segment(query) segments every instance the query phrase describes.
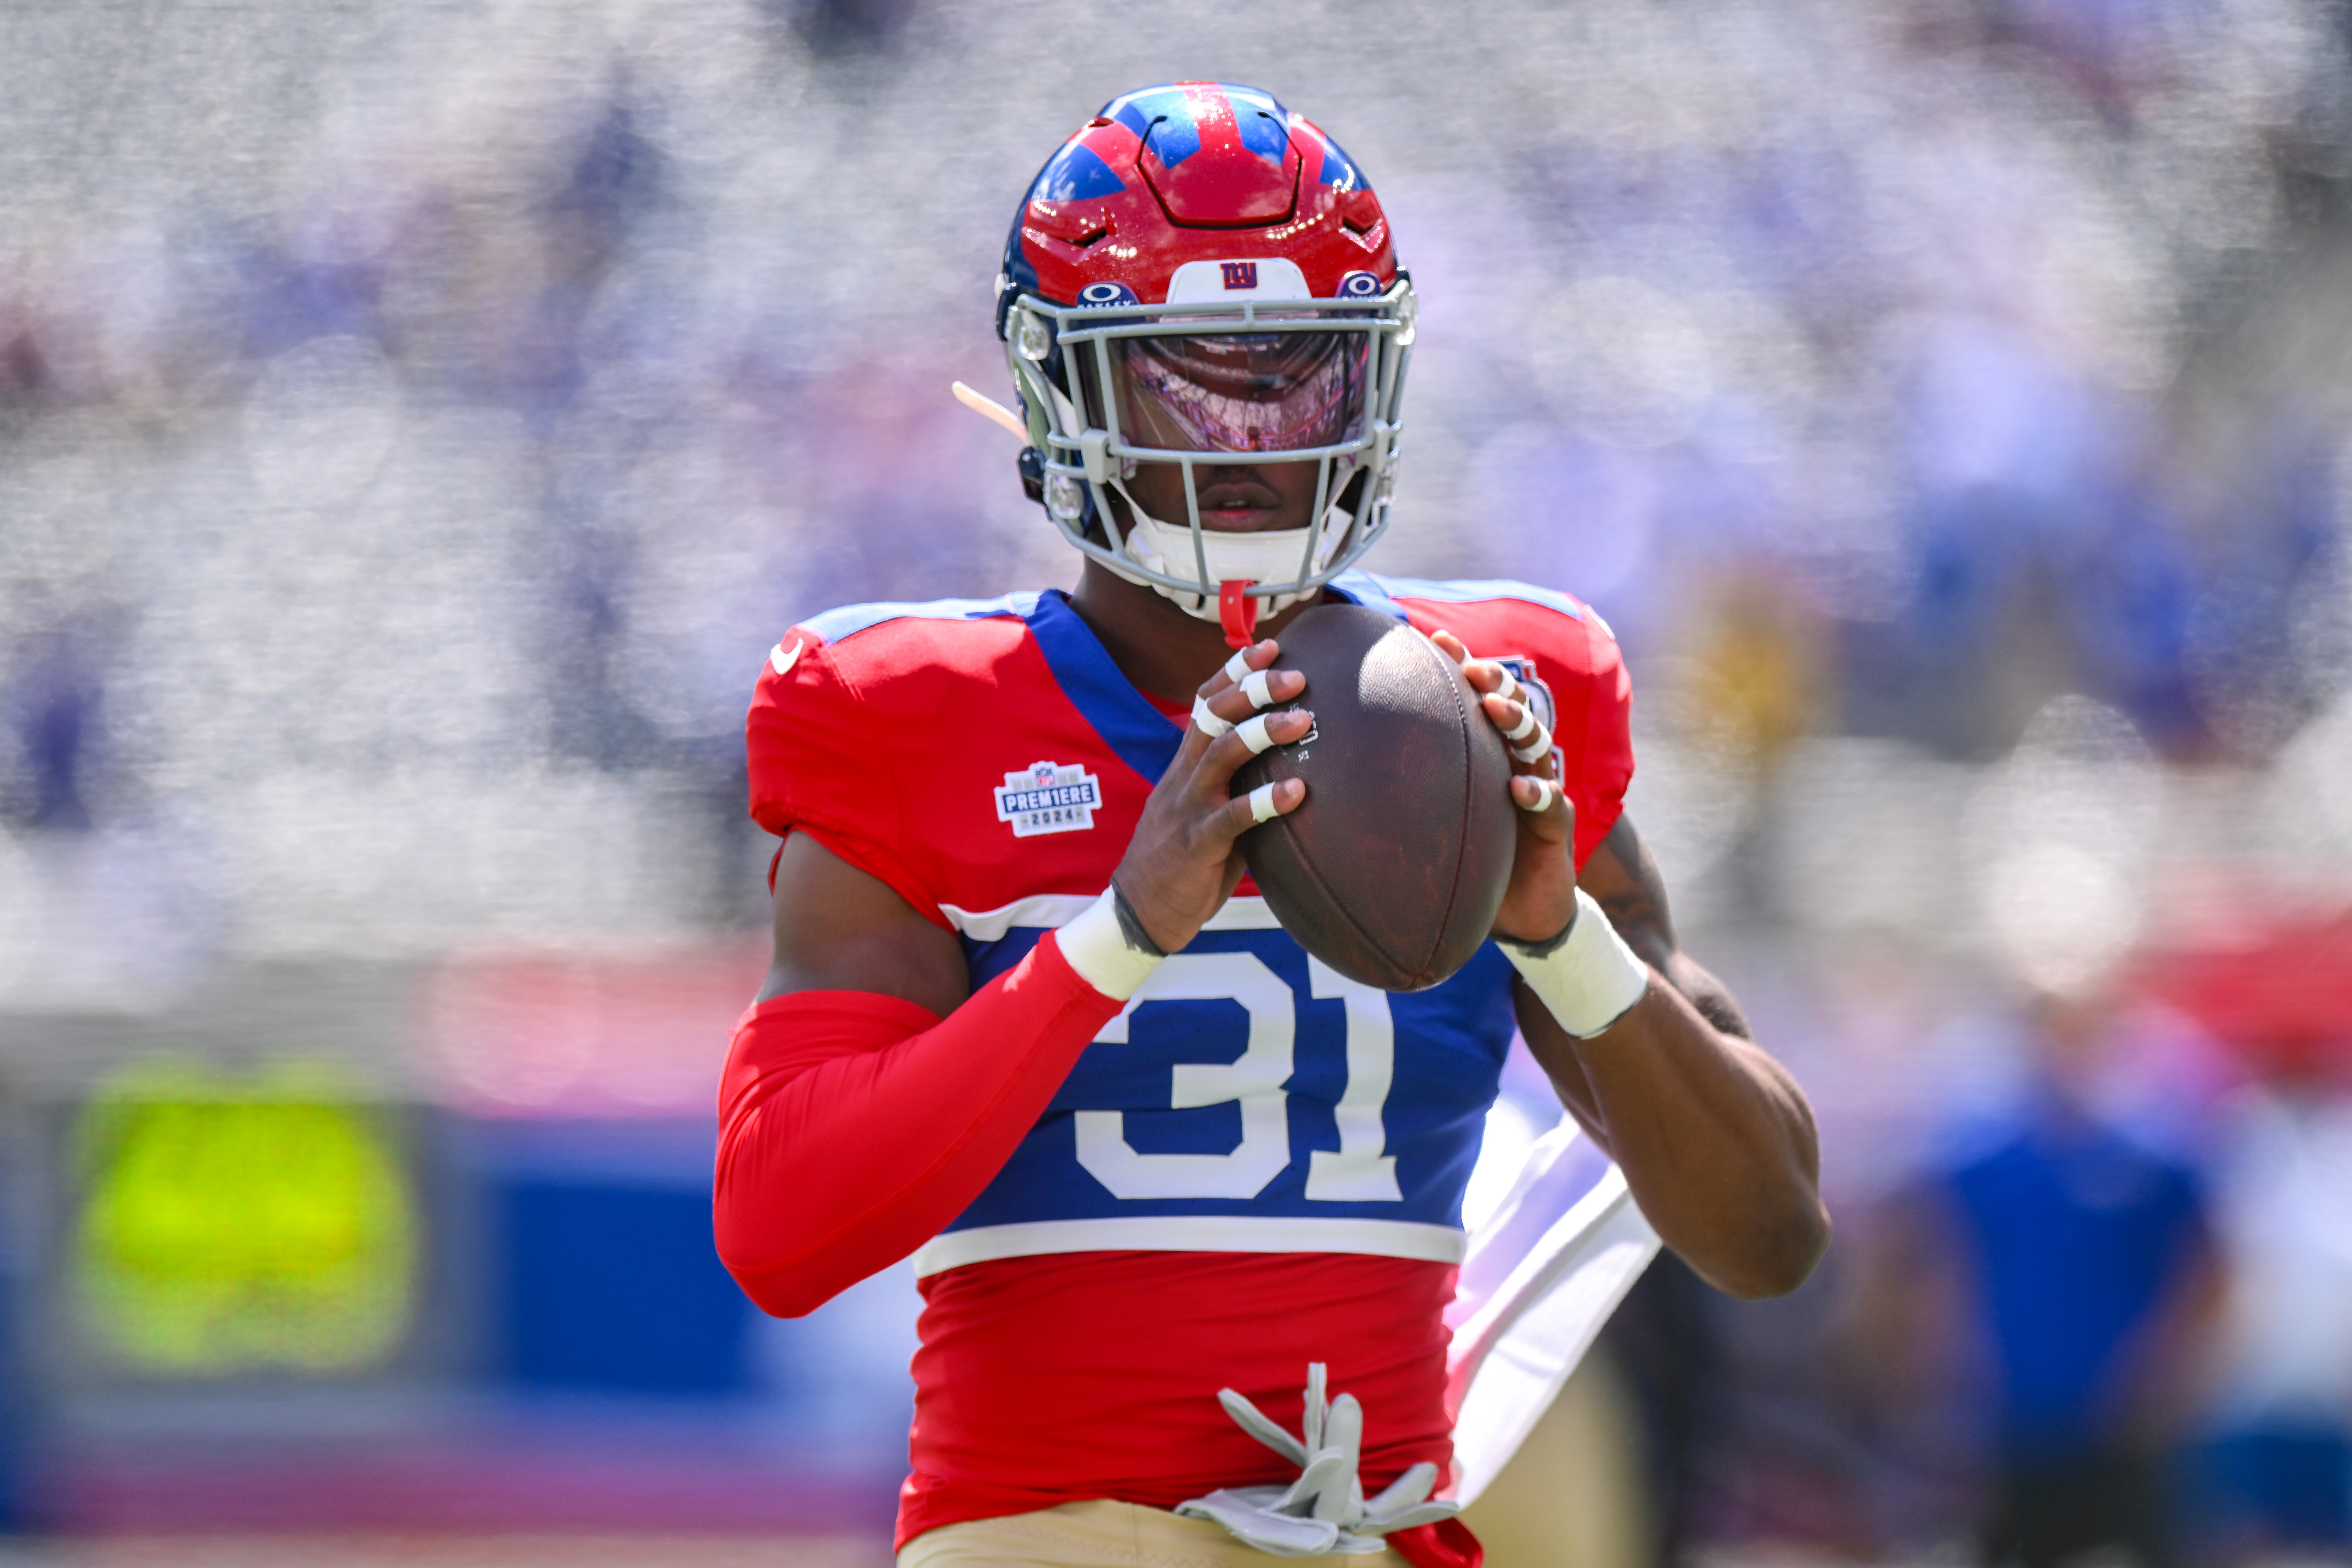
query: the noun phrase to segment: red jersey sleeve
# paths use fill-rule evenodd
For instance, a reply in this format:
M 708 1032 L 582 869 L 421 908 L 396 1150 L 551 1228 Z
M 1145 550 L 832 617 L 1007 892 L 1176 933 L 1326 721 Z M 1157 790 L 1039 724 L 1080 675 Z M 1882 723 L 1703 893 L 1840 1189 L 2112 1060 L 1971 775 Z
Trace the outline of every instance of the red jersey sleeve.
M 773 1315 L 798 1316 L 918 1248 L 977 1198 L 1032 1128 L 1094 1037 L 1123 1006 L 1076 973 L 1050 932 L 1011 970 L 983 985 L 943 1020 L 902 999 L 856 992 L 798 992 L 755 1004 L 739 1022 L 722 1079 L 712 1222 L 720 1259 L 755 1302 Z
M 746 721 L 751 816 L 766 830 L 781 837 L 803 829 L 832 853 L 889 885 L 920 912 L 945 927 L 939 895 L 904 849 L 906 805 L 888 733 L 877 723 L 853 679 L 820 635 L 802 626 L 785 635 L 763 668 Z
M 1511 660 L 1536 693 L 1538 715 L 1550 724 L 1560 760 L 1562 784 L 1576 812 L 1574 851 L 1579 869 L 1620 818 L 1634 768 L 1631 732 L 1631 684 L 1617 641 L 1600 616 L 1564 594 L 1508 584 L 1398 584 L 1391 590 L 1415 626 L 1426 633 L 1451 629 L 1476 658 Z
M 1563 784 L 1576 808 L 1575 858 L 1580 869 L 1621 816 L 1634 765 L 1631 731 L 1632 685 L 1618 644 L 1599 616 L 1588 612 L 1566 637 L 1556 659 L 1538 653 L 1538 677 L 1550 682 L 1556 709 L 1555 742 L 1561 750 Z

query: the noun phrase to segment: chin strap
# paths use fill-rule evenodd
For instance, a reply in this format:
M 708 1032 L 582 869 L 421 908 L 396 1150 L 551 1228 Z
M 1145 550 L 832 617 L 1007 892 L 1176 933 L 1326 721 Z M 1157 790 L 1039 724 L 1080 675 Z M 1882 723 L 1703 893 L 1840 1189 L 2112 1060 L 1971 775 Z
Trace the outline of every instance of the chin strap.
M 1255 642 L 1255 626 L 1259 612 L 1259 601 L 1245 591 L 1254 584 L 1250 580 L 1225 580 L 1219 586 L 1220 616 L 1228 646 L 1237 649 L 1246 648 Z

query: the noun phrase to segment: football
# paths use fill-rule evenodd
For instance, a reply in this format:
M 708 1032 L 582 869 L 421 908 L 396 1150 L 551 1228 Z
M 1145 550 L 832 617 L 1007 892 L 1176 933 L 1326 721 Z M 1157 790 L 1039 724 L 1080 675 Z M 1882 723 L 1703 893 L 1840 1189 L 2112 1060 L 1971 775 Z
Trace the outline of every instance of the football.
M 1507 886 L 1517 834 L 1507 748 L 1457 665 L 1423 634 L 1379 609 L 1329 603 L 1307 610 L 1280 633 L 1277 666 L 1303 672 L 1308 683 L 1299 702 L 1316 716 L 1308 736 L 1251 759 L 1234 776 L 1233 794 L 1290 776 L 1306 781 L 1307 795 L 1297 810 L 1251 829 L 1239 840 L 1252 877 L 1280 923 L 1303 947 L 1343 975 L 1392 992 L 1432 987 L 1458 971 L 1487 936 Z

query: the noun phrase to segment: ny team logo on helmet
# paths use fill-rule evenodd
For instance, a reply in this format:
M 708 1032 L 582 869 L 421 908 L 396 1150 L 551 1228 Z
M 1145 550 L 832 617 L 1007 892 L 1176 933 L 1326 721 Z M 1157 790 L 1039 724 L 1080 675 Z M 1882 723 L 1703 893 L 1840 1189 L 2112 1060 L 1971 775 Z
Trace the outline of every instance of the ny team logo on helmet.
M 1413 334 L 1411 281 L 1397 267 L 1386 216 L 1355 163 L 1318 128 L 1257 89 L 1198 81 L 1150 88 L 1114 99 L 1057 151 L 1034 179 L 1015 217 L 999 284 L 998 318 L 1031 441 L 1023 473 L 1055 523 L 1078 548 L 1204 619 L 1225 618 L 1229 636 L 1246 632 L 1258 605 L 1276 610 L 1308 595 L 1361 555 L 1385 529 L 1398 450 L 1398 401 Z M 1195 467 L 1310 461 L 1321 465 L 1308 528 L 1243 535 L 1201 527 Z M 1140 461 L 1181 467 L 1189 516 L 1171 521 L 1148 516 L 1125 486 Z

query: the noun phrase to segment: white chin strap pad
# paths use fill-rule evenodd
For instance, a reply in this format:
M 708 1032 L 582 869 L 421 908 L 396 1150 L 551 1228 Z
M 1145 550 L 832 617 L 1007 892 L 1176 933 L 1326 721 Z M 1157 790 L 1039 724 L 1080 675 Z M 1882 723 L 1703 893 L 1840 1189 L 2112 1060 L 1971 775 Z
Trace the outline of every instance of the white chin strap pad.
M 1214 623 L 1222 620 L 1217 590 L 1223 582 L 1276 583 L 1297 581 L 1311 530 L 1302 529 L 1239 533 L 1203 530 L 1200 546 L 1212 579 L 1196 589 L 1173 587 L 1139 576 L 1130 579 L 1154 589 L 1193 617 Z M 1119 552 L 1146 569 L 1191 582 L 1199 569 L 1192 527 L 1165 524 L 1139 506 L 1124 482 L 1114 478 L 1106 485 L 1124 500 L 1131 520 Z M 1353 535 L 1356 520 L 1334 501 L 1327 510 L 1318 557 L 1307 574 L 1323 570 Z M 1301 593 L 1272 595 L 1261 600 L 1260 616 L 1274 615 L 1310 596 Z M 1334 474 L 1334 490 L 1343 488 L 1349 473 Z

